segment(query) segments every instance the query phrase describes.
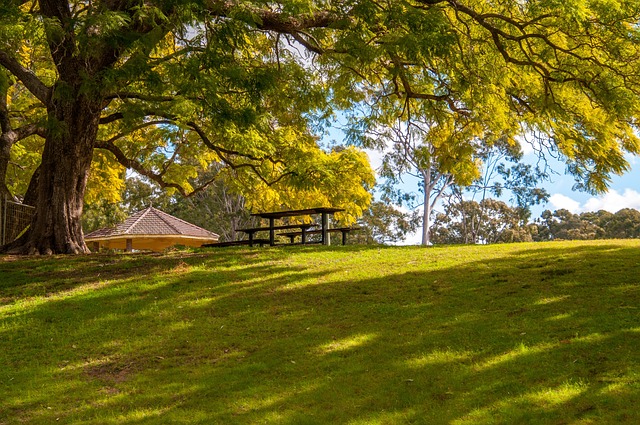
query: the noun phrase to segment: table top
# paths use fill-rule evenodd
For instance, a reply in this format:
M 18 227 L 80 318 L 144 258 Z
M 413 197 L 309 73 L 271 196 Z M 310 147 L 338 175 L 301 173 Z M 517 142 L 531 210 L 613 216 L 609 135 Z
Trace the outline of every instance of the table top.
M 272 218 L 277 219 L 287 217 L 299 216 L 325 213 L 332 214 L 336 212 L 341 212 L 346 210 L 341 208 L 325 207 L 320 207 L 316 208 L 313 208 L 297 210 L 291 210 L 276 212 L 270 212 L 251 214 L 254 216 L 264 218 Z
M 259 231 L 276 230 L 298 229 L 302 229 L 306 230 L 310 228 L 315 226 L 315 224 L 309 223 L 300 223 L 302 224 L 285 225 L 269 227 L 270 226 L 262 227 L 258 227 L 238 229 L 235 230 L 247 233 L 254 233 Z

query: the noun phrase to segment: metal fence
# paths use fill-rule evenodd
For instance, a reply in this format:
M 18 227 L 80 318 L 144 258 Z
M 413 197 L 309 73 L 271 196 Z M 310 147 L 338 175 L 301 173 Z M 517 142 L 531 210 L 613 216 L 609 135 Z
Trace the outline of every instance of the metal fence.
M 11 242 L 18 238 L 27 229 L 30 224 L 35 208 L 31 206 L 14 202 L 6 199 L 0 199 L 0 246 Z

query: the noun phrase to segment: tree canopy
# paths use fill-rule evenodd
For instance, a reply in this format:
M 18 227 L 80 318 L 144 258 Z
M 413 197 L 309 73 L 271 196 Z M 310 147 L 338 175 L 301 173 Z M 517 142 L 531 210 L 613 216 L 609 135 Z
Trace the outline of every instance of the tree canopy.
M 556 0 L 485 2 L 454 0 L 351 0 L 347 1 L 285 0 L 278 2 L 219 0 L 7 0 L 0 7 L 0 192 L 15 194 L 19 187 L 37 206 L 30 231 L 10 248 L 19 252 L 62 253 L 86 252 L 80 221 L 85 193 L 93 184 L 103 195 L 120 190 L 125 169 L 133 170 L 164 188 L 188 195 L 204 189 L 210 181 L 195 187 L 202 170 L 217 162 L 224 167 L 216 176 L 247 196 L 250 207 L 295 207 L 308 202 L 327 202 L 349 208 L 344 220 L 353 221 L 367 206 L 373 176 L 362 153 L 353 149 L 321 149 L 317 137 L 336 111 L 345 111 L 351 118 L 351 141 L 370 147 L 369 130 L 412 116 L 424 117 L 489 145 L 501 139 L 517 145 L 520 135 L 535 141 L 534 148 L 564 157 L 580 188 L 603 192 L 611 176 L 629 168 L 625 155 L 640 150 L 635 132 L 640 104 L 639 32 L 640 6 L 635 0 Z

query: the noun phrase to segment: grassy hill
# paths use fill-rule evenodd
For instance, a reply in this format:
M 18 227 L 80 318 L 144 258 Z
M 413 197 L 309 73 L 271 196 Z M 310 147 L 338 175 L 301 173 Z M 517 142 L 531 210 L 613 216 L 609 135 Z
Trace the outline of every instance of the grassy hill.
M 169 253 L 161 255 L 95 255 L 79 257 L 31 258 L 0 257 L 0 424 L 405 424 L 638 424 L 640 415 L 640 240 L 430 248 L 410 247 L 261 248 Z

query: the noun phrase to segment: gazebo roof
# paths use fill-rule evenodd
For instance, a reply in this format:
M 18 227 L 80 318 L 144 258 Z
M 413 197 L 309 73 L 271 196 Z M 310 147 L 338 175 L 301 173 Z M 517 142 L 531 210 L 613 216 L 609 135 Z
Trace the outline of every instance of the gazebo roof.
M 185 221 L 152 207 L 149 207 L 145 209 L 137 212 L 129 217 L 122 223 L 114 227 L 99 229 L 90 233 L 85 236 L 85 240 L 89 242 L 96 241 L 102 241 L 126 238 L 134 240 L 138 239 L 169 238 L 175 238 L 177 243 L 185 239 L 200 240 L 203 244 L 207 241 L 218 241 L 219 235 Z

